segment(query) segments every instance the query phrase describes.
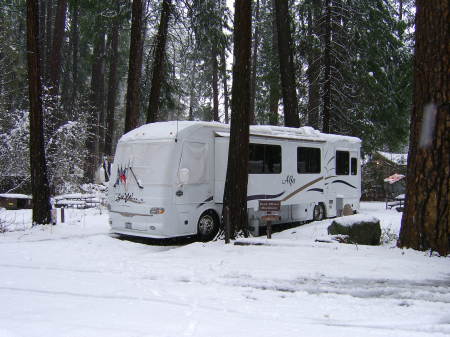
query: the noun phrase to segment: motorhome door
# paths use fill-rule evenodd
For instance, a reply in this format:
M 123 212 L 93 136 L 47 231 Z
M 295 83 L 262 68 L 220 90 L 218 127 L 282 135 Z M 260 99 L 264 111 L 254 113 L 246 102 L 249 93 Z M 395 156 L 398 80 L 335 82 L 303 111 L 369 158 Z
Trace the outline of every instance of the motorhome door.
M 177 173 L 177 183 L 175 195 L 175 202 L 179 205 L 190 205 L 204 203 L 206 199 L 212 197 L 212 194 L 210 186 L 210 156 L 209 145 L 206 143 L 186 141 L 183 143 L 181 156 Z

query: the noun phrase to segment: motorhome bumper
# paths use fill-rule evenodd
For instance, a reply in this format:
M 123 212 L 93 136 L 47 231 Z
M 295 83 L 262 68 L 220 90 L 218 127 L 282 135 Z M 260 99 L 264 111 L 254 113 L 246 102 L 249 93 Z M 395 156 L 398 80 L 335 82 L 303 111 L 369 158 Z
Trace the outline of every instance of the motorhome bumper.
M 159 239 L 165 239 L 173 237 L 173 235 L 168 235 L 152 233 L 140 231 L 133 230 L 115 229 L 113 228 L 109 231 L 113 234 L 117 234 L 131 236 L 143 237 Z

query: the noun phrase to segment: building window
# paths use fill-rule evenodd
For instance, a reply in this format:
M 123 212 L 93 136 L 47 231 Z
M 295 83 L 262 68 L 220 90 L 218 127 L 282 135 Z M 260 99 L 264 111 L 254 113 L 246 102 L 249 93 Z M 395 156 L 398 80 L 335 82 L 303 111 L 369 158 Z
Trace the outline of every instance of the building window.
M 357 167 L 357 158 L 351 158 L 351 175 L 357 175 L 358 168 Z
M 336 174 L 339 175 L 349 175 L 349 152 L 347 151 L 336 151 Z
M 281 146 L 277 145 L 257 144 L 249 144 L 249 174 L 277 174 L 281 173 Z
M 319 148 L 301 147 L 297 147 L 297 172 L 302 174 L 321 173 L 321 152 Z

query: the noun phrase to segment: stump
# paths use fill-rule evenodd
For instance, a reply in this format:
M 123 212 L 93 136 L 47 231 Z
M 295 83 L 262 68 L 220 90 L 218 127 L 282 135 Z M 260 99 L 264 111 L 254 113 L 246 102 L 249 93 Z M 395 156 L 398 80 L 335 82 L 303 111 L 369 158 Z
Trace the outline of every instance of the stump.
M 343 213 L 342 211 L 343 216 L 347 216 L 355 214 L 354 213 L 354 212 L 352 208 L 349 204 L 346 204 L 343 209 Z

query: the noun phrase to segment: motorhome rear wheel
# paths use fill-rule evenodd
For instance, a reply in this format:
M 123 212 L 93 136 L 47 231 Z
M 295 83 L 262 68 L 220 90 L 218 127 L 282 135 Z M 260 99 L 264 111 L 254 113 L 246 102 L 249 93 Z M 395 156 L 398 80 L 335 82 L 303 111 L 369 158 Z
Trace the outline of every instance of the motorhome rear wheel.
M 313 211 L 313 220 L 316 221 L 320 221 L 324 219 L 325 217 L 325 212 L 323 204 L 316 204 Z

